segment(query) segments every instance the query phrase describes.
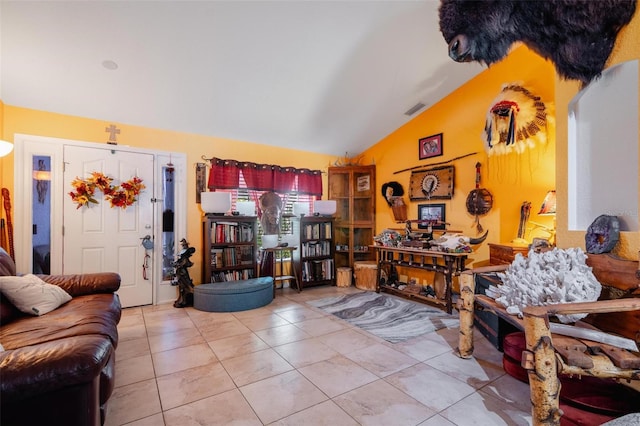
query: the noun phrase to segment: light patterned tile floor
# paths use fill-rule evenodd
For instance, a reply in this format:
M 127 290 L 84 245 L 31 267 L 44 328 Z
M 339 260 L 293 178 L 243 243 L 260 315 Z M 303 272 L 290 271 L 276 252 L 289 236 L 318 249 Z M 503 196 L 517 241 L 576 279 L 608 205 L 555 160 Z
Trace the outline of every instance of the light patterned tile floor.
M 119 326 L 120 340 L 116 355 L 116 383 L 107 411 L 106 426 L 127 425 L 171 426 L 176 425 L 312 425 L 342 426 L 361 425 L 398 426 L 529 425 L 531 421 L 528 386 L 505 374 L 501 364 L 501 354 L 476 330 L 474 359 L 462 360 L 453 354 L 458 336 L 458 329 L 444 329 L 404 342 L 392 344 L 306 304 L 308 300 L 361 291 L 353 287 L 347 288 L 325 286 L 306 289 L 300 293 L 288 288 L 278 290 L 276 299 L 269 305 L 255 310 L 232 313 L 210 313 L 188 308 L 174 308 L 171 304 L 125 309 Z

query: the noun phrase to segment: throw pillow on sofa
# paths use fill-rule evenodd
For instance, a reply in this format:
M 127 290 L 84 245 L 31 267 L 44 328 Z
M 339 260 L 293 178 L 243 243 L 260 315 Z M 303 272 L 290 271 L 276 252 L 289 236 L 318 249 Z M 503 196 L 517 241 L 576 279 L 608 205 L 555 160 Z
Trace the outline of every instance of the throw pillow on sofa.
M 32 274 L 28 274 L 23 276 L 4 276 L 0 277 L 0 292 L 15 306 L 21 311 L 25 313 L 38 316 L 43 315 L 54 310 L 73 298 L 60 287 L 45 282 L 38 277 Z

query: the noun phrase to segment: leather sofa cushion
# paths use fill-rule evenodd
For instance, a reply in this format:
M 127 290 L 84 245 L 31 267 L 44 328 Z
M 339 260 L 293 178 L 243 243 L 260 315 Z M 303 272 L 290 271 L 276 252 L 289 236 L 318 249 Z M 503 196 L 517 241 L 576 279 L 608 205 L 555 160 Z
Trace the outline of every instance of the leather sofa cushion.
M 58 286 L 64 290 L 73 297 L 84 295 L 100 293 L 114 293 L 120 288 L 120 278 L 119 274 L 110 272 L 104 272 L 102 273 L 83 274 L 61 275 L 36 275 L 44 281 Z
M 10 256 L 0 246 L 0 276 L 9 276 L 16 275 L 16 269 L 15 264 Z
M 76 297 L 61 307 L 40 317 L 28 316 L 22 317 L 0 327 L 0 341 L 6 350 L 14 349 L 41 344 L 75 336 L 92 335 L 97 335 L 108 338 L 115 348 L 118 340 L 117 325 L 120 319 L 121 311 L 119 299 L 116 294 L 95 294 Z
M 0 325 L 5 325 L 17 318 L 26 315 L 21 312 L 5 297 L 0 293 Z
M 110 340 L 98 335 L 80 335 L 56 340 L 14 350 L 0 352 L 0 369 L 2 373 L 0 384 L 3 405 L 22 399 L 52 392 L 62 388 L 93 381 L 101 372 L 110 359 L 114 350 Z

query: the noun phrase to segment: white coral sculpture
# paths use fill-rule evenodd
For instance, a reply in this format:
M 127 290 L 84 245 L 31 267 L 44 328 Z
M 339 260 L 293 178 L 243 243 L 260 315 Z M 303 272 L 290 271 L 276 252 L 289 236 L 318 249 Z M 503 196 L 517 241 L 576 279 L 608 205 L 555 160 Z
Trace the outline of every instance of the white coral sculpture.
M 505 307 L 510 314 L 521 315 L 524 306 L 536 306 L 563 303 L 594 301 L 599 297 L 602 287 L 593 274 L 592 268 L 586 265 L 586 254 L 579 248 L 561 249 L 555 248 L 549 251 L 540 253 L 530 251 L 527 258 L 519 254 L 505 272 L 498 274 L 502 280 L 502 285 L 497 286 L 500 296 L 495 300 Z M 571 323 L 583 318 L 587 314 L 575 314 L 573 315 L 558 315 L 558 319 L 564 323 Z

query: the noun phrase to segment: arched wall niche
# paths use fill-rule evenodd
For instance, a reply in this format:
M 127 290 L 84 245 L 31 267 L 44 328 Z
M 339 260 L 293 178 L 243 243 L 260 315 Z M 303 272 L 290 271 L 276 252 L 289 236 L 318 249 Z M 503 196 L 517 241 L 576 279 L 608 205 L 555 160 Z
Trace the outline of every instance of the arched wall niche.
M 638 91 L 639 83 L 638 60 L 632 60 L 615 65 L 605 70 L 600 77 L 577 94 L 569 104 L 568 131 L 568 227 L 569 231 L 585 231 L 597 217 L 604 214 L 618 217 L 621 231 L 639 231 L 638 210 Z

